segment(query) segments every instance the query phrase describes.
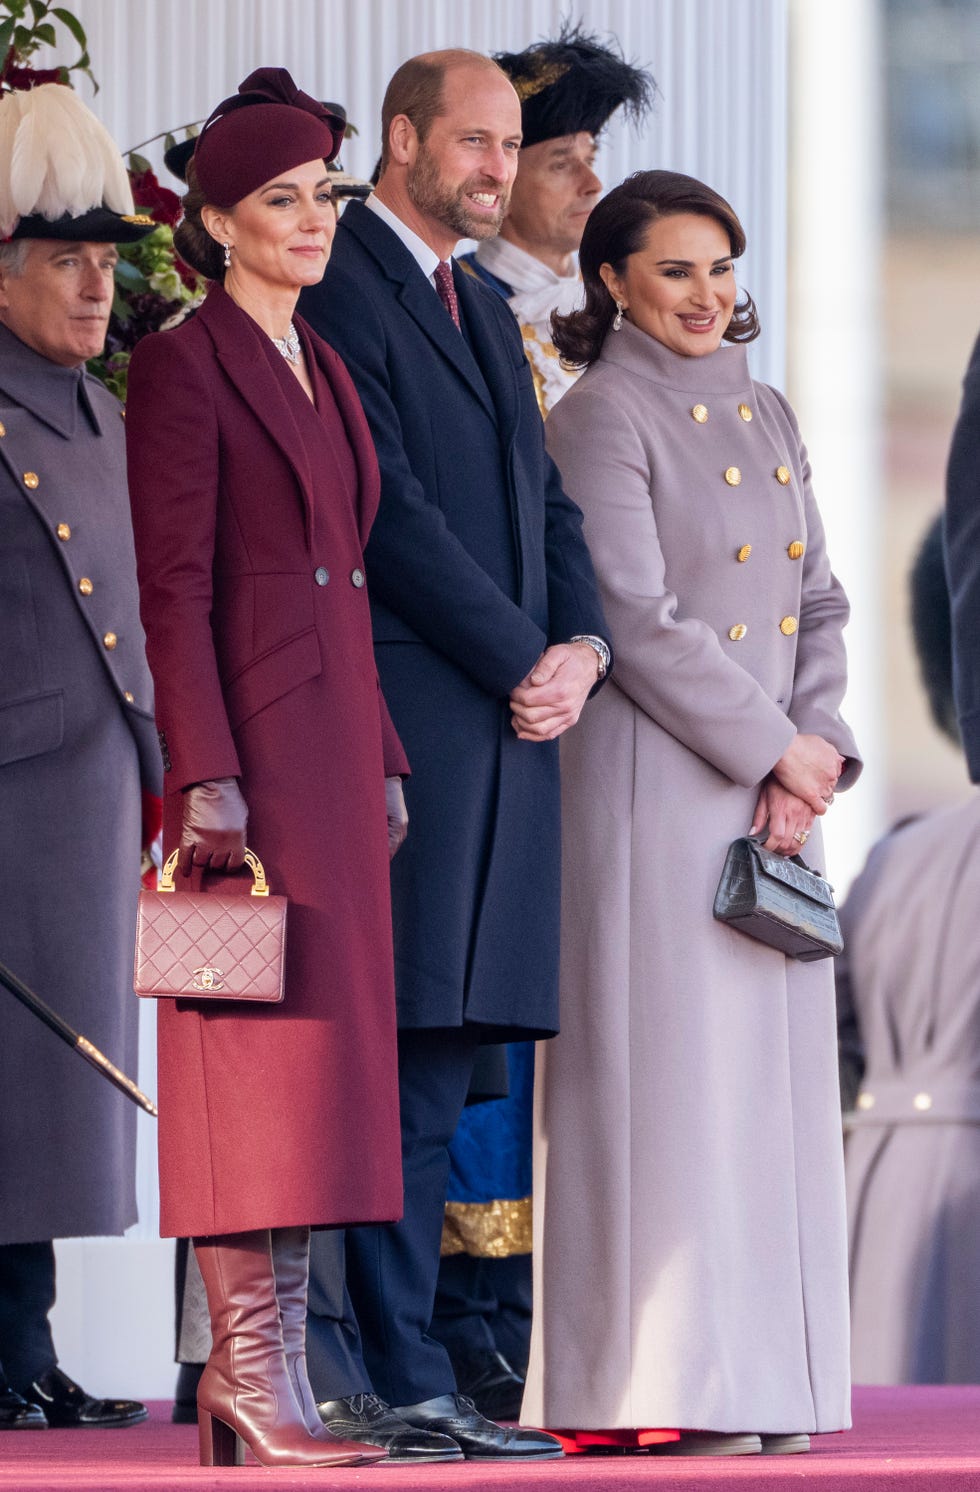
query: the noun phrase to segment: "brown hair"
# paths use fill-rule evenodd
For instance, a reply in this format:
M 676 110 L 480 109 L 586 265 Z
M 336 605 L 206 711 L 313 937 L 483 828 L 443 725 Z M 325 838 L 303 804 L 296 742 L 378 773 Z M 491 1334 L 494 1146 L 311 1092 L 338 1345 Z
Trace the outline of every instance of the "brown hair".
M 713 218 L 727 232 L 732 258 L 740 257 L 746 246 L 745 234 L 739 219 L 727 201 L 709 187 L 691 177 L 667 170 L 635 172 L 597 204 L 587 220 L 580 251 L 580 263 L 586 294 L 585 307 L 564 317 L 556 313 L 552 317 L 553 340 L 565 365 L 572 367 L 588 366 L 597 359 L 615 316 L 615 303 L 599 274 L 601 264 L 609 263 L 618 275 L 623 275 L 628 258 L 642 249 L 650 226 L 662 218 L 683 214 L 694 214 Z M 724 340 L 735 343 L 749 342 L 759 335 L 760 327 L 754 301 L 745 291 L 724 334 Z
M 223 281 L 225 270 L 223 249 L 205 228 L 201 215 L 201 208 L 209 204 L 199 185 L 192 156 L 187 165 L 186 180 L 188 189 L 182 198 L 183 218 L 174 232 L 174 245 L 181 258 L 210 281 Z
M 425 53 L 408 60 L 397 69 L 387 87 L 382 104 L 381 117 L 382 150 L 379 170 L 382 174 L 390 162 L 389 134 L 392 121 L 399 115 L 407 116 L 413 126 L 420 142 L 424 143 L 442 108 L 446 74 L 453 68 L 465 65 L 482 64 L 506 76 L 494 61 L 483 54 L 462 48 L 457 48 Z

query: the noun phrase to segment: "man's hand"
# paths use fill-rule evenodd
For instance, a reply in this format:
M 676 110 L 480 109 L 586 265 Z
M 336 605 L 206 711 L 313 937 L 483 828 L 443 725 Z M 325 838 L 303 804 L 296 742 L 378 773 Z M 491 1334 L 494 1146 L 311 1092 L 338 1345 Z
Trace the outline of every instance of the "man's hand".
M 599 658 L 594 649 L 585 643 L 554 644 L 544 652 L 531 672 L 511 693 L 512 724 L 520 740 L 543 741 L 554 739 L 577 722 L 584 702 L 598 678 Z

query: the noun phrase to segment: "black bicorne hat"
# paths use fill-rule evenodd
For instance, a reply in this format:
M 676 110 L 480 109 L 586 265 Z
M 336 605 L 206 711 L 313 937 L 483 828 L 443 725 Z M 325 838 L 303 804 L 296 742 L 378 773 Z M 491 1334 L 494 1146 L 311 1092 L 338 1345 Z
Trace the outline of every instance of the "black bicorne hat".
M 625 61 L 618 44 L 603 45 L 597 37 L 565 22 L 557 39 L 537 42 L 518 53 L 497 53 L 494 59 L 510 79 L 521 101 L 524 147 L 581 131 L 597 136 L 617 109 L 622 108 L 627 118 L 638 126 L 651 107 L 656 93 L 656 82 L 649 73 Z

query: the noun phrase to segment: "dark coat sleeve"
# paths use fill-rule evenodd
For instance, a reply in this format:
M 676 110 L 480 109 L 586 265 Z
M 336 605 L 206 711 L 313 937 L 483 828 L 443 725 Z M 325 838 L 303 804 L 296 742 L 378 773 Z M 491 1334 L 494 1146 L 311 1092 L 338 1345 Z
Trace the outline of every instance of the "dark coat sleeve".
M 953 435 L 947 470 L 945 526 L 946 559 L 952 614 L 954 690 L 958 717 L 971 780 L 980 783 L 980 338 L 977 339 L 966 374 L 961 407 Z

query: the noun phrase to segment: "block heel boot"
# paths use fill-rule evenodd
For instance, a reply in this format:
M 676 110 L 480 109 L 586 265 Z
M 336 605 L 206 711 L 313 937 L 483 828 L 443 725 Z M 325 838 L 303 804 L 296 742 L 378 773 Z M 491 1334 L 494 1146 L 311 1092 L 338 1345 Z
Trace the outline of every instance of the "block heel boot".
M 213 1345 L 198 1388 L 199 1440 L 202 1465 L 241 1465 L 246 1445 L 261 1464 L 269 1467 L 363 1465 L 378 1458 L 377 1448 L 334 1439 L 327 1441 L 310 1434 L 294 1395 L 286 1365 L 269 1230 L 196 1238 L 195 1247 L 208 1299 Z
M 307 1428 L 314 1436 L 334 1445 L 355 1445 L 359 1443 L 341 1440 L 324 1425 L 317 1410 L 315 1397 L 308 1376 L 306 1354 L 306 1335 L 310 1232 L 309 1228 L 271 1229 L 271 1249 L 286 1365 L 294 1395 Z M 385 1459 L 387 1453 L 369 1445 L 359 1445 L 365 1460 Z

